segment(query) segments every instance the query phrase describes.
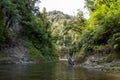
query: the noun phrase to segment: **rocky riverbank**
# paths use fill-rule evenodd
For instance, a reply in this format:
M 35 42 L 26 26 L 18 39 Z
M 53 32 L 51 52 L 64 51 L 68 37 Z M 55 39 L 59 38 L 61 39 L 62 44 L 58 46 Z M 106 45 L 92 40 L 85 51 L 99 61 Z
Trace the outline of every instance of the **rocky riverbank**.
M 11 37 L 8 37 L 8 39 L 2 43 L 1 41 L 0 46 L 0 64 L 7 64 L 16 63 L 14 64 L 21 63 L 31 63 L 33 62 L 29 61 L 29 50 L 28 49 L 24 47 L 25 43 L 24 36 L 23 38 L 21 31 L 22 27 L 23 26 L 19 24 L 21 23 L 16 23 L 14 27 L 10 28 L 11 33 L 12 33 Z
M 20 39 L 17 40 L 12 42 L 8 44 L 3 44 L 4 46 L 3 45 L 0 51 L 0 64 L 7 64 L 16 63 L 14 64 L 23 63 L 31 63 L 33 62 L 29 61 L 29 50 L 28 49 L 24 47 L 24 40 Z
M 99 71 L 110 72 L 117 73 L 115 72 L 120 72 L 120 60 L 116 59 L 115 59 L 112 61 L 106 61 L 106 57 L 108 56 L 103 56 L 105 57 L 101 56 L 96 55 L 98 56 L 94 55 L 93 55 L 88 57 L 87 57 L 85 61 L 81 63 L 77 63 L 73 66 L 77 67 L 78 66 L 83 67 L 89 69 L 98 70 Z

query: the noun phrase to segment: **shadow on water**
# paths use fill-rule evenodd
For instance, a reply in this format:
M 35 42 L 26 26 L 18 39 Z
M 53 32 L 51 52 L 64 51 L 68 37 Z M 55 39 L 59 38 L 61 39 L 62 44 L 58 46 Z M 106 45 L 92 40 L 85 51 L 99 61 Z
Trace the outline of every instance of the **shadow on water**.
M 27 64 L 19 65 L 21 64 L 13 65 L 0 65 L 0 80 L 120 80 L 120 77 L 112 75 L 106 74 L 101 72 L 90 70 L 85 69 L 80 67 L 74 67 L 68 64 L 68 62 L 62 62 L 64 61 L 55 63 L 49 62 L 49 63 L 33 64 Z

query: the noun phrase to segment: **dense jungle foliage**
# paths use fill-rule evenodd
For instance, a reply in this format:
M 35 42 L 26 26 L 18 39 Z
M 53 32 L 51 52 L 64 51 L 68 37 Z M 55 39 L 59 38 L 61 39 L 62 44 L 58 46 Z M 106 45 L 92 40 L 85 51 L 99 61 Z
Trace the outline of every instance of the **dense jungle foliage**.
M 77 57 L 84 57 L 89 55 L 98 53 L 101 54 L 109 54 L 109 55 L 113 54 L 117 55 L 117 57 L 112 55 L 113 56 L 109 56 L 113 58 L 119 58 L 120 44 L 120 0 L 85 0 L 86 2 L 86 6 L 85 6 L 88 10 L 90 15 L 89 19 L 84 18 L 84 15 L 82 11 L 78 11 L 78 14 L 74 16 L 71 16 L 63 13 L 59 11 L 52 11 L 47 13 L 45 7 L 42 12 L 39 12 L 39 7 L 35 5 L 41 1 L 37 0 L 18 0 L 20 1 L 12 0 L 0 0 L 0 47 L 2 50 L 2 45 L 7 44 L 9 44 L 14 38 L 14 33 L 15 35 L 13 28 L 14 27 L 19 24 L 20 25 L 22 25 L 21 36 L 25 41 L 25 47 L 29 49 L 30 51 L 30 55 L 36 57 L 40 56 L 48 58 L 54 58 L 52 59 L 58 58 L 57 53 L 61 54 L 65 54 L 69 53 L 71 57 L 72 56 L 74 52 L 75 53 Z
M 43 12 L 39 12 L 39 7 L 35 5 L 40 3 L 40 1 L 38 0 L 21 0 L 15 1 L 17 0 L 0 0 L 0 47 L 1 49 L 4 48 L 3 45 L 8 44 L 13 41 L 15 36 L 13 35 L 19 35 L 15 33 L 14 28 L 20 25 L 22 26 L 22 29 L 20 31 L 20 38 L 24 39 L 25 41 L 25 47 L 29 49 L 30 53 L 30 56 L 35 57 L 43 57 L 43 56 L 48 59 L 51 58 L 57 58 L 57 56 L 56 47 L 54 46 L 51 34 L 51 29 L 50 31 L 51 24 L 48 20 L 47 17 L 46 9 L 43 9 Z
M 75 20 L 73 20 L 69 23 L 67 28 L 65 29 L 69 29 L 74 32 L 79 37 L 75 37 L 78 38 L 74 43 L 72 39 L 73 44 L 71 44 L 71 47 L 73 47 L 69 49 L 71 49 L 73 53 L 78 53 L 84 56 L 85 56 L 89 55 L 93 53 L 96 54 L 96 53 L 103 54 L 109 54 L 111 58 L 111 59 L 118 58 L 119 58 L 120 42 L 120 25 L 119 27 L 120 19 L 120 8 L 119 10 L 120 4 L 120 0 L 86 0 L 86 6 L 88 9 L 90 13 L 90 18 L 86 20 L 83 16 L 83 13 L 81 12 L 78 13 Z M 113 54 L 115 55 L 110 55 Z M 118 56 L 115 56 L 116 55 Z
M 88 10 L 90 14 L 90 15 L 89 19 L 84 18 L 84 15 L 82 11 L 78 11 L 78 13 L 76 16 L 72 16 L 70 17 L 65 15 L 61 15 L 62 13 L 58 11 L 56 15 L 56 11 L 55 10 L 52 14 L 51 12 L 52 16 L 53 17 L 49 16 L 50 21 L 53 22 L 53 27 L 52 25 L 53 30 L 52 34 L 56 39 L 56 44 L 60 47 L 59 49 L 66 52 L 70 54 L 72 57 L 73 53 L 75 53 L 77 57 L 84 57 L 93 54 L 98 54 L 96 53 L 103 54 L 108 54 L 111 59 L 118 58 L 119 58 L 120 42 L 120 25 L 119 27 L 120 19 L 120 8 L 119 10 L 120 4 L 120 0 L 85 0 L 86 2 L 86 6 L 85 6 Z

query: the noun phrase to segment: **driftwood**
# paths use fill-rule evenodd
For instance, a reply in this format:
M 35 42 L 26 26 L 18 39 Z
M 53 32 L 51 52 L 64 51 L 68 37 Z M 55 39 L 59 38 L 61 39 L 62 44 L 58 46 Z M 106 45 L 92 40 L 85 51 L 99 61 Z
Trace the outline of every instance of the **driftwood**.
M 70 57 L 68 57 L 68 62 L 69 64 L 74 65 L 74 60 Z

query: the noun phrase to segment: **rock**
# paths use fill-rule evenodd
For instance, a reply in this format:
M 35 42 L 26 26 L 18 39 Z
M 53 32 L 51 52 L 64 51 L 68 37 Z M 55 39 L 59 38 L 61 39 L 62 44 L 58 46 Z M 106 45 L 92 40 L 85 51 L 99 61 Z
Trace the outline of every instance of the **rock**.
M 24 46 L 25 42 L 23 38 L 22 40 L 21 33 L 21 31 L 22 27 L 20 23 L 16 22 L 18 23 L 14 24 L 16 25 L 12 27 L 11 30 L 12 31 L 14 32 L 11 39 L 10 39 L 5 43 L 1 46 L 0 55 L 0 63 L 24 63 L 24 61 L 25 61 L 26 64 L 27 60 L 29 52 Z M 3 56 L 5 57 L 1 56 L 1 54 L 5 54 L 9 56 Z M 27 59 L 25 60 L 22 59 Z
M 4 58 L 0 58 L 0 64 L 13 64 L 14 62 L 12 58 L 8 57 Z

